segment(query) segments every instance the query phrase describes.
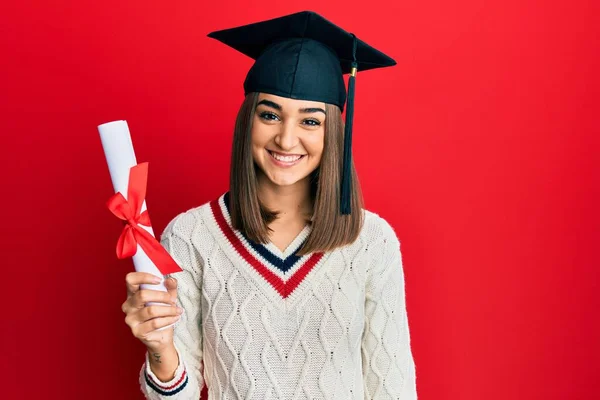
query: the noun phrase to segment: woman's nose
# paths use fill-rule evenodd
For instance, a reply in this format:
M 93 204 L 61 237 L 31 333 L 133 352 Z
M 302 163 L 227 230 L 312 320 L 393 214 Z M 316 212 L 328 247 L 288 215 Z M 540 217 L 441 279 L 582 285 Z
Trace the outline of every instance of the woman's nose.
M 281 124 L 281 128 L 279 132 L 275 138 L 275 142 L 281 149 L 286 150 L 290 150 L 294 148 L 298 143 L 298 139 L 295 130 L 295 124 L 286 122 Z

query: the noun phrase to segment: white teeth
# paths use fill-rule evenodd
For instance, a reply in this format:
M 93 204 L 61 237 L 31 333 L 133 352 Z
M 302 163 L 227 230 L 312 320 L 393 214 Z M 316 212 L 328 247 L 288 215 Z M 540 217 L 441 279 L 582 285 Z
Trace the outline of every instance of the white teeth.
M 294 156 L 283 156 L 272 152 L 271 155 L 276 159 L 283 162 L 294 162 L 300 159 L 301 157 L 300 155 Z

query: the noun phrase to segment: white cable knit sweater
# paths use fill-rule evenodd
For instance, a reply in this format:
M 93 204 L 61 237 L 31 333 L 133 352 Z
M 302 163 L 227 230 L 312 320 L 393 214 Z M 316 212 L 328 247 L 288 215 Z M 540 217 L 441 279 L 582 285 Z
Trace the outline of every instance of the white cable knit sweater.
M 417 400 L 415 366 L 412 355 L 405 301 L 405 289 L 399 241 L 390 225 L 376 214 L 366 211 L 364 225 L 359 237 L 353 244 L 325 253 L 315 253 L 300 257 L 293 255 L 311 231 L 306 227 L 284 252 L 271 243 L 262 245 L 251 242 L 241 233 L 232 229 L 224 194 L 217 200 L 177 215 L 163 232 L 161 242 L 184 271 L 174 275 L 178 281 L 178 301 L 185 311 L 175 329 L 175 345 L 179 354 L 180 363 L 173 381 L 163 383 L 151 372 L 147 358 L 140 372 L 141 389 L 147 399 L 198 400 L 203 386 L 207 386 L 209 400 L 226 399 L 334 399 Z

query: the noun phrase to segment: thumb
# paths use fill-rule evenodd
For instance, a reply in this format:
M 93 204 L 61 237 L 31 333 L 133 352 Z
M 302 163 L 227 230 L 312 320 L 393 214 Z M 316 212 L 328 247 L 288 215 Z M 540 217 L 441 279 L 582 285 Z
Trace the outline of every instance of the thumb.
M 175 301 L 177 298 L 177 281 L 174 277 L 170 277 L 165 280 L 165 286 L 171 298 Z

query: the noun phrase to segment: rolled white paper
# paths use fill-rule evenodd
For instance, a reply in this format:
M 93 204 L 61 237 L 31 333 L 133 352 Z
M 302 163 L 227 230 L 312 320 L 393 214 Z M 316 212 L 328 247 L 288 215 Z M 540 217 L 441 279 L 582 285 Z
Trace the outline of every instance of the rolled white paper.
M 130 168 L 137 165 L 136 158 L 127 122 L 123 120 L 119 120 L 99 125 L 98 129 L 106 158 L 115 193 L 120 192 L 127 200 Z M 136 253 L 133 257 L 134 267 L 136 271 L 146 272 L 161 277 L 163 280 L 158 285 L 149 285 L 145 284 L 141 285 L 141 289 L 147 289 L 167 291 L 164 285 L 164 278 L 159 270 L 138 243 Z M 153 237 L 154 235 L 152 228 L 141 225 L 138 225 L 148 231 Z M 146 211 L 146 202 L 144 201 L 141 208 L 141 212 Z

